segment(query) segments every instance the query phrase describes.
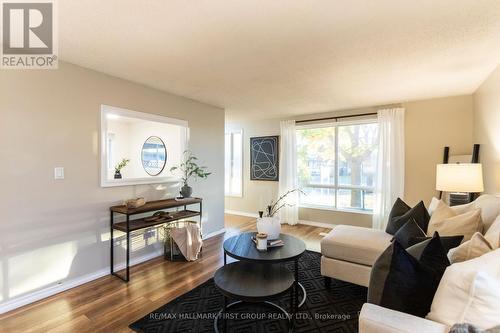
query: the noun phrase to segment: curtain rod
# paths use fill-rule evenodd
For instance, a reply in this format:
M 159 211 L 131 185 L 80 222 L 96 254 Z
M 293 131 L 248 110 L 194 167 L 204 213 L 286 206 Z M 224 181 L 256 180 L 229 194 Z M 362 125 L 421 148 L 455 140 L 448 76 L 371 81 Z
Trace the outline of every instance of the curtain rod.
M 318 118 L 313 119 L 301 120 L 296 121 L 296 123 L 301 123 L 317 121 L 332 120 L 334 120 L 346 118 L 357 117 L 373 115 L 377 115 L 377 112 L 373 112 L 371 113 L 367 113 L 351 115 L 339 116 L 332 117 Z

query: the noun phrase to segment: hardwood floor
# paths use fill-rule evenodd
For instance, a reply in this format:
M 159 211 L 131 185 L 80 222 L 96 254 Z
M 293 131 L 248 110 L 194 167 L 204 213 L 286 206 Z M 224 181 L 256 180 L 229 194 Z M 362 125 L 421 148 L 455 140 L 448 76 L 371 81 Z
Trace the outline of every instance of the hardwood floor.
M 226 234 L 205 240 L 203 257 L 195 262 L 169 262 L 159 257 L 131 268 L 131 281 L 127 284 L 112 276 L 107 276 L 7 313 L 0 316 L 0 333 L 29 332 L 131 332 L 128 325 L 164 304 L 172 300 L 211 278 L 217 268 L 223 265 L 222 243 L 224 239 L 240 232 L 256 230 L 255 219 L 233 215 L 226 215 Z M 308 249 L 319 252 L 320 233 L 329 232 L 330 229 L 301 225 L 292 226 L 284 225 L 282 231 L 305 240 Z

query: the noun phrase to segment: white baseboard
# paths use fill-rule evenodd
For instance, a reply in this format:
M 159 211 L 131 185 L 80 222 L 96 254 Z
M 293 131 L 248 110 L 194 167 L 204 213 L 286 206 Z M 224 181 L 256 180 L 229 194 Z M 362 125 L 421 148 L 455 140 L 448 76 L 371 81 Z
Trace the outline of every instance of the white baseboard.
M 212 232 L 203 236 L 203 240 L 207 240 L 208 239 L 224 233 L 226 232 L 225 228 L 222 228 L 222 229 Z
M 243 211 L 229 210 L 225 210 L 225 214 L 227 214 L 243 216 L 255 218 L 257 218 L 259 217 L 258 214 L 245 212 Z
M 298 223 L 299 224 L 307 225 L 312 226 L 331 229 L 335 227 L 335 225 L 333 224 L 326 223 L 322 222 L 318 222 L 305 220 L 299 220 Z
M 0 314 L 2 314 L 15 309 L 48 297 L 89 282 L 110 274 L 110 267 L 105 268 L 83 276 L 61 282 L 58 284 L 41 289 L 28 294 L 16 297 L 0 303 Z M 132 266 L 144 262 L 163 255 L 163 251 L 156 251 L 143 255 L 143 256 L 131 259 L 130 266 Z M 115 265 L 115 272 L 125 268 L 125 263 Z

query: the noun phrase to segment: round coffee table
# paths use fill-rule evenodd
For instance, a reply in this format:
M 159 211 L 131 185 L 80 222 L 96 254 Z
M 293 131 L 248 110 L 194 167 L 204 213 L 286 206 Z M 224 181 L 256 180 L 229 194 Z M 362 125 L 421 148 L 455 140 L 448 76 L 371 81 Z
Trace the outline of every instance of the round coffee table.
M 268 248 L 268 251 L 258 251 L 252 239 L 256 232 L 247 232 L 229 238 L 223 242 L 224 254 L 224 266 L 227 261 L 227 256 L 243 261 L 257 262 L 262 263 L 277 263 L 281 262 L 294 261 L 295 264 L 294 269 L 297 286 L 302 289 L 303 295 L 301 301 L 295 304 L 298 310 L 305 302 L 307 296 L 304 286 L 299 282 L 298 269 L 298 260 L 306 250 L 305 242 L 293 236 L 285 234 L 280 234 L 279 239 L 283 240 L 284 244 L 282 247 Z M 296 302 L 298 301 L 298 291 L 296 294 Z
M 290 305 L 292 316 L 294 312 L 293 303 L 295 279 L 291 271 L 281 265 L 268 265 L 264 264 L 239 261 L 224 266 L 218 269 L 214 276 L 214 284 L 223 295 L 224 299 L 223 307 L 217 315 L 214 321 L 214 331 L 218 333 L 218 319 L 221 314 L 224 315 L 229 307 L 245 302 L 253 303 L 258 302 L 279 310 L 288 321 L 290 333 L 292 329 L 291 315 L 284 309 L 278 305 L 269 301 L 271 299 L 283 295 L 289 291 L 291 291 Z M 228 305 L 227 298 L 239 300 Z M 227 318 L 223 320 L 224 333 L 226 330 Z
M 261 293 L 272 294 L 282 289 L 286 284 L 287 279 L 291 272 L 286 268 L 276 264 L 285 262 L 294 261 L 294 266 L 292 296 L 291 313 L 297 313 L 299 307 L 304 304 L 306 297 L 306 292 L 304 287 L 299 283 L 298 266 L 298 261 L 300 257 L 306 250 L 305 243 L 301 240 L 288 234 L 280 234 L 279 239 L 283 240 L 284 245 L 280 247 L 268 248 L 268 251 L 258 251 L 252 238 L 257 232 L 246 232 L 232 237 L 225 240 L 223 245 L 224 251 L 224 266 L 216 272 L 217 280 L 214 275 L 214 281 L 224 295 L 224 309 L 219 312 L 221 313 L 228 308 L 245 300 L 246 295 L 239 291 L 233 294 L 227 290 L 221 290 L 228 284 L 221 280 L 228 278 L 232 274 L 236 276 L 235 271 L 239 271 L 241 275 L 256 275 L 247 270 L 241 270 L 239 265 L 248 264 L 259 265 L 257 269 L 273 270 L 279 268 L 284 277 L 283 281 L 276 280 L 276 284 L 280 284 L 281 287 L 270 286 L 271 289 L 266 291 L 268 282 L 267 280 L 262 283 L 255 284 L 255 290 L 243 292 L 256 296 Z M 248 287 L 235 279 L 231 282 L 237 285 L 229 287 L 239 290 Z M 240 301 L 226 305 L 226 296 L 239 299 Z M 227 255 L 241 261 L 227 265 Z M 299 286 L 303 292 L 303 298 L 299 303 Z M 283 311 L 280 307 L 271 302 L 265 301 L 266 304 L 276 307 Z M 216 316 L 214 323 L 214 328 L 217 332 L 217 320 L 219 316 Z M 254 298 L 251 297 L 250 301 L 257 301 L 258 297 Z M 277 294 L 265 296 L 261 299 L 281 294 Z M 233 273 L 229 274 L 229 268 L 225 268 L 230 266 Z M 280 292 L 282 293 L 287 292 L 288 288 Z M 222 286 L 217 285 L 218 281 Z

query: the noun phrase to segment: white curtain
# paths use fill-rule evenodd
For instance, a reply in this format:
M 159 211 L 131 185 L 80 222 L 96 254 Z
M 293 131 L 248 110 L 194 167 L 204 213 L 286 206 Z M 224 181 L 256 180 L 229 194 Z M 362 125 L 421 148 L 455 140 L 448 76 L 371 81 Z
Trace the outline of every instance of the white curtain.
M 281 130 L 280 145 L 279 178 L 279 194 L 280 196 L 291 190 L 298 188 L 297 169 L 296 138 L 295 120 L 288 120 L 286 121 L 281 121 L 280 126 Z M 286 206 L 280 210 L 280 215 L 281 223 L 287 223 L 291 225 L 294 225 L 298 223 L 298 192 L 293 192 L 286 197 Z
M 404 115 L 404 108 L 396 108 L 392 109 L 378 110 L 379 140 L 377 174 L 375 192 L 375 202 L 373 212 L 373 228 L 385 230 L 387 223 L 388 216 L 393 204 L 398 197 L 403 197 L 404 193 L 405 158 Z

